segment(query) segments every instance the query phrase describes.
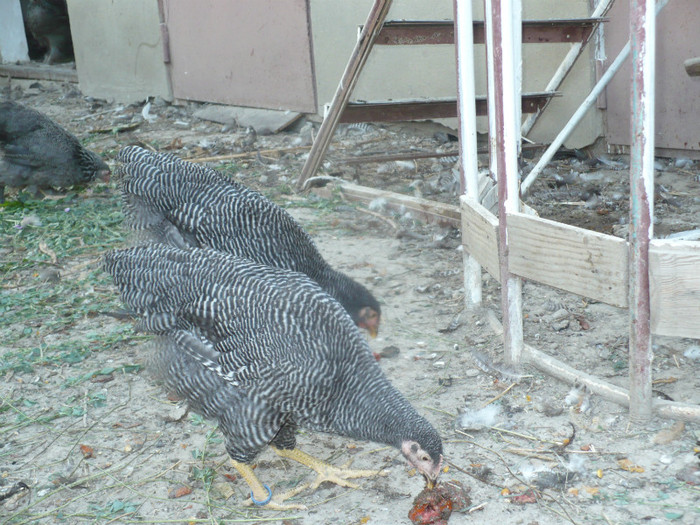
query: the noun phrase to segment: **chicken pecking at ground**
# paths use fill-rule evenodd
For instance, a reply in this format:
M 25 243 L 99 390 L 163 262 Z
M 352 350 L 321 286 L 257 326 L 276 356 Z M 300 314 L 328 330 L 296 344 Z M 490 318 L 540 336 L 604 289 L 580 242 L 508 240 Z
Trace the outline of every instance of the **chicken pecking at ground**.
M 259 193 L 226 178 L 214 170 L 182 160 L 170 154 L 156 154 L 136 146 L 129 146 L 121 150 L 118 159 L 123 163 L 118 170 L 125 212 L 133 227 L 144 232 L 151 240 L 168 243 L 182 248 L 190 246 L 210 248 L 251 259 L 262 264 L 304 273 L 340 302 L 357 325 L 368 330 L 372 336 L 376 336 L 381 314 L 379 303 L 366 288 L 346 275 L 334 269 L 325 261 L 307 232 L 284 210 Z
M 75 185 L 84 185 L 99 177 L 107 180 L 110 172 L 109 167 L 99 156 L 83 147 L 77 138 L 43 114 L 14 102 L 8 101 L 0 103 L 0 203 L 4 201 L 4 192 L 5 186 L 28 188 L 34 193 L 50 188 L 64 188 Z
M 104 267 L 112 275 L 124 302 L 141 316 L 136 328 L 160 335 L 152 366 L 165 385 L 187 400 L 193 409 L 217 421 L 235 468 L 250 486 L 252 502 L 273 509 L 301 508 L 283 501 L 305 489 L 307 484 L 285 494 L 275 494 L 258 480 L 250 465 L 268 444 L 281 456 L 301 462 L 319 473 L 312 489 L 325 480 L 352 487 L 351 478 L 380 474 L 376 472 L 336 468 L 305 453 L 295 447 L 295 434 L 298 427 L 396 446 L 432 487 L 441 471 L 442 441 L 437 432 L 390 383 L 375 360 L 365 339 L 338 302 L 302 274 L 261 265 L 249 260 L 209 249 L 188 248 L 184 250 L 163 244 L 148 244 L 106 253 Z

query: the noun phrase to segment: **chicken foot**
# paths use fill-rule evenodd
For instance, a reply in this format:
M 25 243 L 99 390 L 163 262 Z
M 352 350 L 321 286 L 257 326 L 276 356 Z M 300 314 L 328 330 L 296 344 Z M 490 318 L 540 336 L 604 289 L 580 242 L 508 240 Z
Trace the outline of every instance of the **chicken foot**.
M 290 450 L 272 447 L 276 454 L 282 457 L 296 461 L 308 467 L 318 473 L 317 479 L 307 486 L 313 490 L 319 487 L 321 483 L 328 481 L 344 487 L 357 488 L 359 485 L 347 480 L 362 477 L 372 477 L 380 475 L 387 475 L 387 472 L 383 470 L 357 470 L 341 467 L 337 467 L 308 454 L 296 448 Z
M 284 493 L 273 495 L 271 489 L 260 482 L 250 466 L 246 464 L 231 460 L 233 466 L 244 479 L 251 489 L 251 497 L 243 503 L 246 506 L 256 505 L 267 510 L 307 510 L 306 506 L 299 504 L 286 504 L 283 502 L 308 488 L 308 484 L 304 484 Z

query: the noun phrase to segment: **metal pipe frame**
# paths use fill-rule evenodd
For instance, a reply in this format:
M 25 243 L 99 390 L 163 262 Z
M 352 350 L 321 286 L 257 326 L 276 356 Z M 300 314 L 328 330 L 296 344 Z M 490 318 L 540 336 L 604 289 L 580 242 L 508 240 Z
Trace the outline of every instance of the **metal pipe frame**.
M 508 364 L 517 365 L 521 362 L 523 347 L 522 303 L 522 284 L 520 279 L 509 272 L 509 262 L 507 213 L 519 211 L 519 174 L 517 158 L 518 154 L 520 121 L 516 101 L 521 93 L 516 79 L 520 78 L 519 53 L 515 53 L 515 45 L 520 46 L 519 32 L 515 29 L 521 25 L 521 0 L 485 0 L 487 54 L 489 82 L 489 114 L 491 159 L 496 161 L 491 166 L 492 173 L 496 175 L 499 199 L 499 266 L 501 282 L 501 299 L 504 334 L 505 360 Z
M 630 44 L 632 57 L 631 102 L 630 198 L 629 273 L 629 303 L 630 329 L 629 346 L 630 416 L 632 420 L 642 422 L 650 419 L 652 415 L 652 379 L 651 372 L 652 350 L 650 322 L 651 316 L 649 278 L 649 244 L 653 236 L 654 171 L 655 47 L 656 43 L 655 16 L 653 0 L 630 0 Z
M 478 179 L 478 161 L 476 107 L 473 102 L 476 98 L 474 72 L 474 46 L 472 0 L 454 0 L 455 21 L 453 25 L 455 33 L 457 75 L 458 111 L 460 158 L 460 180 L 462 192 L 477 200 L 479 196 Z M 465 294 L 465 307 L 471 308 L 482 304 L 482 273 L 480 264 L 465 250 L 463 254 L 463 263 Z
M 561 146 L 581 120 L 587 111 L 591 108 L 612 78 L 617 72 L 623 64 L 625 59 L 629 56 L 631 47 L 629 40 L 610 66 L 564 127 L 547 149 L 535 166 L 521 184 L 521 192 L 523 196 L 527 194 L 532 185 L 537 178 L 556 153 Z M 656 13 L 658 14 L 668 2 L 668 0 L 658 0 L 656 7 Z

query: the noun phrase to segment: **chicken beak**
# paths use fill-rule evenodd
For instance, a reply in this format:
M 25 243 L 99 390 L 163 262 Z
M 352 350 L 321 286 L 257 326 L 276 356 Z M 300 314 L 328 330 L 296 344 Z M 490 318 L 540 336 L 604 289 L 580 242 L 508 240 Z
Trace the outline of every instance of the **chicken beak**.
M 424 476 L 426 483 L 426 488 L 429 490 L 433 490 L 437 484 L 436 480 L 431 478 L 427 476 Z
M 359 315 L 359 319 L 358 326 L 368 331 L 371 338 L 376 338 L 378 334 L 378 331 L 380 319 L 379 314 L 369 307 L 365 307 L 360 310 Z

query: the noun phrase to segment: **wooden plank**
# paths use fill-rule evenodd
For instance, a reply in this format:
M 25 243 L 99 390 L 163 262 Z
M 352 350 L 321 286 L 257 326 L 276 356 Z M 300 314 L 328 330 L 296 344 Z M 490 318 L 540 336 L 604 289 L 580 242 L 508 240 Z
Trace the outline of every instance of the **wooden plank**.
M 460 198 L 460 203 L 462 222 L 462 243 L 465 251 L 475 258 L 482 267 L 495 279 L 500 282 L 498 243 L 498 220 L 492 213 L 470 196 L 463 194 Z
M 78 75 L 76 70 L 72 67 L 57 65 L 36 64 L 22 65 L 6 64 L 0 65 L 0 76 L 22 79 L 31 79 L 57 81 L 62 81 L 76 83 L 78 82 Z
M 348 103 L 339 118 L 339 122 L 346 123 L 402 121 L 457 117 L 457 99 L 444 99 L 442 100 L 413 100 L 394 102 L 356 102 Z M 559 94 L 555 92 L 541 92 L 537 93 L 523 93 L 521 99 L 522 113 L 532 113 L 540 110 L 548 103 L 549 99 Z M 477 116 L 487 116 L 487 100 L 485 96 L 478 96 L 475 101 Z
M 320 127 L 296 185 L 298 191 L 306 190 L 306 180 L 316 173 L 328 148 L 342 113 L 345 108 L 360 74 L 388 12 L 393 0 L 375 0 L 344 71 L 329 108 Z
M 279 132 L 287 128 L 301 117 L 301 113 L 290 111 L 281 111 L 268 109 L 221 105 L 208 105 L 194 112 L 194 116 L 201 119 L 228 125 L 237 124 L 242 127 L 253 127 L 259 135 L 266 135 Z
M 519 276 L 620 307 L 628 307 L 628 266 L 627 243 L 623 239 L 552 221 L 519 213 L 508 213 L 510 261 L 511 271 Z
M 448 225 L 456 228 L 460 228 L 461 220 L 460 211 L 458 206 L 443 203 L 384 190 L 343 182 L 338 187 L 343 197 L 353 201 L 368 203 L 378 199 L 384 199 L 389 207 L 393 209 L 402 208 L 412 213 L 422 220 L 431 223 L 436 223 L 440 225 Z
M 389 21 L 384 24 L 374 45 L 419 45 L 454 44 L 454 25 L 452 21 Z M 522 43 L 563 43 L 582 42 L 587 41 L 597 24 L 606 20 L 601 18 L 589 18 L 587 19 L 543 20 L 523 20 L 522 25 Z M 484 44 L 485 38 L 484 21 L 473 21 L 473 38 L 474 44 Z
M 700 242 L 684 241 L 653 240 L 650 244 L 649 255 L 650 290 L 651 302 L 651 329 L 654 334 L 681 337 L 700 338 Z

